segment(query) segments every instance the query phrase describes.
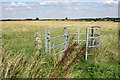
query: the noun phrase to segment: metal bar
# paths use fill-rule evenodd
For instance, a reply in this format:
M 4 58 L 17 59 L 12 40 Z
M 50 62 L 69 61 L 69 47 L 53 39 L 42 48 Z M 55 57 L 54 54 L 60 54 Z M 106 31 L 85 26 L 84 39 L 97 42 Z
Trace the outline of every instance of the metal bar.
M 96 37 L 88 37 L 91 38 L 95 38 L 93 39 L 97 38 L 100 38 L 100 36 Z
M 60 27 L 58 28 L 50 28 L 50 30 L 60 29 L 63 28 L 64 30 L 64 27 Z
M 92 48 L 101 46 L 99 45 L 95 45 L 97 46 L 89 46 L 87 47 L 92 47 Z
M 101 36 L 98 34 L 94 34 L 94 36 Z
M 4 39 L 10 38 L 13 39 L 34 39 L 36 37 L 31 36 L 33 37 L 1 37 Z M 0 37 L 0 39 L 1 39 L 1 38 Z
M 62 36 L 52 37 L 49 39 L 54 39 L 62 37 L 64 37 L 64 35 L 60 35 Z
M 94 55 L 92 54 L 86 54 L 89 56 L 90 55 Z
M 98 34 L 94 34 L 94 36 L 101 36 Z M 92 35 L 90 32 L 89 35 Z M 86 34 L 86 33 L 85 32 L 85 34 Z
M 91 26 L 90 30 L 91 29 L 100 29 L 102 27 L 96 26 Z
M 59 46 L 64 45 L 66 43 L 62 43 L 60 44 L 59 44 L 55 46 L 51 47 L 51 49 L 52 49 Z
M 92 29 L 101 29 L 99 28 L 89 28 Z
M 69 35 L 72 34 L 70 35 L 74 34 L 72 35 L 77 34 L 87 34 L 85 33 L 69 33 Z
M 87 41 L 85 40 L 78 40 L 81 41 Z M 79 41 L 77 40 L 72 40 L 75 41 Z
M 90 26 L 65 26 L 68 27 L 92 27 Z
M 85 60 L 87 60 L 88 52 L 88 36 L 89 38 L 88 33 L 89 31 L 88 30 L 90 29 L 86 28 L 86 49 Z

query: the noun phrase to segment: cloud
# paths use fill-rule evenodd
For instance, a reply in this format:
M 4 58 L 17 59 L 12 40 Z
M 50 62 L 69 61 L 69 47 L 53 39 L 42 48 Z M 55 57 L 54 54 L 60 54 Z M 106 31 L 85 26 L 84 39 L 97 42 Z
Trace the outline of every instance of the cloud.
M 24 3 L 20 3 L 22 2 L 18 3 L 17 2 L 17 6 L 28 6 L 28 4 Z
M 56 1 L 44 1 L 46 2 L 41 2 L 40 5 L 54 5 L 52 6 L 57 5 L 65 5 L 70 3 L 71 2 L 63 1 L 64 2 Z
M 4 6 L 6 10 L 10 10 L 11 11 L 19 9 L 19 10 L 22 9 L 34 9 L 31 7 L 26 3 L 21 2 L 15 3 L 16 2 L 12 2 L 6 5 L 7 4 L 3 4 L 3 6 Z
M 103 1 L 103 5 L 110 6 L 117 6 L 119 1 L 117 0 L 108 0 L 104 2 Z
M 65 1 L 59 2 L 61 1 L 48 1 L 39 3 L 41 6 L 50 6 L 61 9 L 77 9 L 75 10 L 79 9 L 80 5 L 78 2 L 73 2 Z
M 33 9 L 33 8 L 28 6 L 27 9 Z
M 13 2 L 9 4 L 9 6 L 16 7 L 17 5 L 17 4 Z
M 29 17 L 33 17 L 33 18 L 37 16 L 39 17 L 46 18 L 62 18 L 67 16 L 72 18 L 81 17 L 79 16 L 83 17 L 92 16 L 90 17 L 95 16 L 102 16 L 111 15 L 115 16 L 116 10 L 117 10 L 115 6 L 117 1 L 115 0 L 109 0 L 102 2 L 93 2 L 96 0 L 94 0 L 91 2 L 83 1 L 85 2 L 77 1 L 71 1 L 71 2 L 67 0 L 62 1 L 58 0 L 54 1 L 46 0 L 42 1 L 40 0 L 40 2 L 6 2 L 2 3 L 2 8 L 3 8 L 2 10 L 4 17 L 8 18 L 9 17 L 17 18 L 19 17 L 24 18 Z M 113 8 L 111 9 L 108 8 Z M 15 14 L 16 12 L 16 16 Z
M 65 0 L 67 1 L 61 1 L 63 2 L 57 1 L 48 1 L 40 2 L 39 4 L 42 6 L 51 6 L 58 9 L 67 10 L 78 10 L 85 9 L 83 10 L 89 9 L 93 9 L 91 10 L 95 9 L 94 6 L 98 4 L 94 4 L 97 2 L 85 2 L 71 1 L 72 2 Z
M 11 7 L 15 7 L 24 6 L 28 6 L 28 4 L 19 2 L 19 3 L 12 2 L 8 5 Z
M 5 9 L 8 10 L 12 11 L 14 9 L 9 7 Z

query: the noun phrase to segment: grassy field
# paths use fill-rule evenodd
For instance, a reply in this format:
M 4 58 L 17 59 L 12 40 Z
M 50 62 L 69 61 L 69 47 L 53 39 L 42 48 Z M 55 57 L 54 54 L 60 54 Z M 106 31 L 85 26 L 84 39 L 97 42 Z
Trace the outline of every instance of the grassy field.
M 101 47 L 99 50 L 95 50 L 92 52 L 96 53 L 92 56 L 89 56 L 88 60 L 86 62 L 83 58 L 79 60 L 79 61 L 67 74 L 61 77 L 68 78 L 119 78 L 120 76 L 118 68 L 119 67 L 118 48 L 118 23 L 116 22 L 96 22 L 68 21 L 5 21 L 4 22 L 0 22 L 1 25 L 2 23 L 2 31 L 3 51 L 2 53 L 3 57 L 3 67 L 2 71 L 3 73 L 3 77 L 8 78 L 33 78 L 46 78 L 49 73 L 53 70 L 56 64 L 61 58 L 61 54 L 57 55 L 51 55 L 47 53 L 45 53 L 44 35 L 45 29 L 50 28 L 60 27 L 69 26 L 99 26 L 102 28 L 101 31 L 101 36 L 102 34 L 101 41 Z M 37 32 L 41 33 L 42 37 L 43 47 L 40 53 L 41 53 L 41 56 L 37 55 L 36 54 L 34 42 L 35 39 L 30 37 L 33 37 L 35 32 Z M 53 36 L 59 34 L 61 34 L 61 32 L 57 31 L 56 32 Z

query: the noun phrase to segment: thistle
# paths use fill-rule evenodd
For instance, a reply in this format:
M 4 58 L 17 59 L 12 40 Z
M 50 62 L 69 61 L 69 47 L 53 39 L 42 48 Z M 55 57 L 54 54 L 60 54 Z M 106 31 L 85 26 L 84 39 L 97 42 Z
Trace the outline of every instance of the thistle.
M 67 73 L 69 69 L 70 69 L 78 62 L 76 61 L 80 61 L 79 60 L 84 54 L 86 50 L 85 45 L 76 55 L 66 67 L 65 65 L 65 67 L 60 74 L 55 77 L 61 77 L 59 76 L 64 75 L 65 77 L 65 73 Z
M 55 68 L 51 73 L 49 76 L 50 78 L 50 76 L 54 76 L 57 72 L 58 70 L 61 66 L 61 65 L 65 63 L 65 59 L 66 61 L 69 55 L 70 57 L 70 55 L 74 49 L 78 44 L 79 43 L 74 43 L 73 45 L 69 46 L 66 50 L 65 52 L 64 50 L 64 54 L 61 60 L 57 63 Z

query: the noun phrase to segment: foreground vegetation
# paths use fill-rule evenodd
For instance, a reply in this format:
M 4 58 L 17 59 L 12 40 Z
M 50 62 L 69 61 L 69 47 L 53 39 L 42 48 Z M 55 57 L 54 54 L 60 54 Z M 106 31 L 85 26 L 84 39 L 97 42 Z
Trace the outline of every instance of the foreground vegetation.
M 52 71 L 59 60 L 61 59 L 62 55 L 63 54 L 53 55 L 49 54 L 44 52 L 45 49 L 44 44 L 44 32 L 46 28 L 51 28 L 69 26 L 78 26 L 76 25 L 85 26 L 98 26 L 102 27 L 101 32 L 102 37 L 101 38 L 101 47 L 99 50 L 95 50 L 93 51 L 94 55 L 93 56 L 89 56 L 88 60 L 86 62 L 82 57 L 79 61 L 72 69 L 70 69 L 68 73 L 61 77 L 68 78 L 119 78 L 120 76 L 118 75 L 120 75 L 118 67 L 119 67 L 118 48 L 118 23 L 116 22 L 94 22 L 74 21 L 8 21 L 4 22 L 0 22 L 2 24 L 2 28 L 3 48 L 2 52 L 3 58 L 3 70 L 2 68 L 3 74 L 1 75 L 5 78 L 46 78 Z M 34 47 L 34 41 L 35 39 L 33 37 L 35 32 L 40 32 L 42 36 L 43 47 L 40 53 L 41 53 L 41 55 L 37 55 Z M 54 36 L 55 35 L 60 34 L 59 30 Z

